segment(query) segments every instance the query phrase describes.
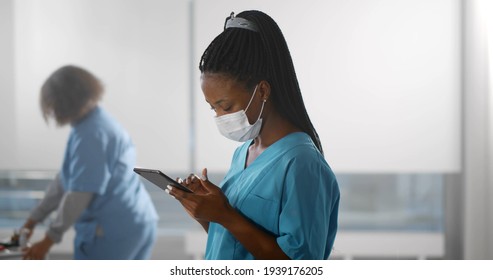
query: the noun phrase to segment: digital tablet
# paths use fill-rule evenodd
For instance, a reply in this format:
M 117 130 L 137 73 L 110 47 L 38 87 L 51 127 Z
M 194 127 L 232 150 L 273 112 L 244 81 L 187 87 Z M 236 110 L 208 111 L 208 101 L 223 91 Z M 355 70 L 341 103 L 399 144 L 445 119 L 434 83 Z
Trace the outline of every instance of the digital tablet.
M 137 167 L 133 169 L 136 173 L 140 175 L 155 185 L 164 190 L 168 189 L 167 188 L 167 184 L 177 188 L 189 193 L 193 193 L 193 191 L 172 179 L 168 176 L 163 173 L 159 170 L 151 169 L 137 168 Z

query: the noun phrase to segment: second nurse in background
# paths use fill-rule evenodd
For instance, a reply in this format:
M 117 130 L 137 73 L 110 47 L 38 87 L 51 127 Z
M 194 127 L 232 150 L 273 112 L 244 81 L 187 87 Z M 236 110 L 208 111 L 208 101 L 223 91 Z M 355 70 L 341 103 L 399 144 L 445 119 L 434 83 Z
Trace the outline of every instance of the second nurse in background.
M 59 126 L 70 125 L 71 129 L 61 170 L 48 189 L 43 200 L 33 211 L 23 227 L 32 231 L 37 223 L 41 222 L 56 208 L 56 217 L 49 227 L 43 240 L 33 244 L 25 254 L 24 259 L 43 259 L 54 243 L 60 242 L 65 231 L 74 224 L 76 234 L 74 242 L 74 259 L 146 259 L 150 257 L 156 234 L 158 216 L 148 193 L 138 177 L 132 170 L 135 164 L 136 153 L 130 137 L 123 127 L 104 109 L 98 105 L 103 93 L 103 87 L 98 78 L 88 71 L 80 67 L 68 65 L 60 68 L 50 75 L 43 85 L 41 91 L 41 106 L 45 119 L 53 118 Z

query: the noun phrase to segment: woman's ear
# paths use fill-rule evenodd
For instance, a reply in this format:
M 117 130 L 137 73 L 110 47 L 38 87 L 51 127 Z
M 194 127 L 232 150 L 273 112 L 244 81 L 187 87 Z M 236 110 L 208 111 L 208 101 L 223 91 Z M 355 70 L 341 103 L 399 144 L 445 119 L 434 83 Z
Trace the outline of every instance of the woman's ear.
M 267 81 L 263 80 L 259 82 L 257 90 L 260 96 L 263 101 L 267 101 L 269 99 L 271 91 L 271 89 L 270 85 Z

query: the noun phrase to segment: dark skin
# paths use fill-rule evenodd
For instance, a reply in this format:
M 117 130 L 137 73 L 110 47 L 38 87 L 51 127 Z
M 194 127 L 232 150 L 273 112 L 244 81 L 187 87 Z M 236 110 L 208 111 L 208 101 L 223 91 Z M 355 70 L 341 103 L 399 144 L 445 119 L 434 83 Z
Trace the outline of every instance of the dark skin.
M 23 259 L 32 260 L 40 260 L 45 259 L 46 255 L 54 243 L 46 234 L 45 237 L 40 241 L 35 243 L 31 246 L 24 249 L 24 254 Z M 28 235 L 28 239 L 30 238 L 33 232 L 36 225 L 36 222 L 30 219 L 29 218 L 23 226 L 23 228 L 26 228 L 30 230 L 30 232 Z
M 207 180 L 207 169 L 203 169 L 201 178 L 191 174 L 184 183 L 195 191 L 192 195 L 175 188 L 171 188 L 169 193 L 177 199 L 191 216 L 195 219 L 208 231 L 209 222 L 214 222 L 222 225 L 257 259 L 290 259 L 276 243 L 276 237 L 260 228 L 254 223 L 247 219 L 229 204 L 228 200 L 219 187 Z M 246 113 L 250 123 L 253 124 L 257 119 L 261 110 L 262 102 L 266 101 L 262 115 L 263 123 L 259 136 L 255 138 L 253 143 L 249 148 L 245 168 L 249 166 L 263 151 L 278 140 L 291 133 L 301 131 L 281 116 L 275 109 L 269 98 L 271 92 L 270 85 L 267 81 L 260 81 L 257 87 L 255 95 Z M 246 89 L 244 85 L 239 83 L 225 75 L 206 73 L 201 75 L 201 87 L 207 102 L 215 112 L 217 116 L 233 113 L 245 109 L 252 95 L 252 91 Z

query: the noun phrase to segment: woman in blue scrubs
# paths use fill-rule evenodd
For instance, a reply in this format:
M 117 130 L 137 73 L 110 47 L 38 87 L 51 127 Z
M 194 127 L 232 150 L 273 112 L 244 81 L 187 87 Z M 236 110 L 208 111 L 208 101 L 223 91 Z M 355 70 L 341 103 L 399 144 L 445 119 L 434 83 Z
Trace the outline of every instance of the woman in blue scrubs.
M 303 100 L 288 47 L 278 25 L 267 15 L 258 11 L 245 11 L 236 16 L 232 15 L 226 19 L 224 31 L 216 37 L 206 49 L 200 61 L 201 87 L 206 100 L 216 113 L 215 121 L 221 134 L 235 141 L 244 142 L 234 153 L 230 169 L 219 187 L 207 180 L 207 169 L 203 170 L 201 178 L 190 176 L 183 182 L 195 191 L 192 195 L 169 186 L 169 193 L 181 202 L 187 212 L 201 224 L 208 233 L 206 259 L 327 259 L 332 249 L 336 234 L 340 193 L 336 179 L 324 158 L 320 139 L 308 116 Z
M 23 227 L 32 231 L 37 223 L 41 222 L 53 211 L 57 209 L 55 219 L 49 226 L 44 239 L 33 244 L 24 255 L 24 259 L 44 259 L 52 245 L 61 241 L 64 232 L 73 225 L 75 229 L 74 259 L 149 259 L 155 239 L 158 216 L 149 195 L 138 177 L 133 171 L 136 156 L 134 147 L 128 134 L 98 103 L 103 93 L 103 88 L 99 80 L 86 70 L 75 66 L 66 66 L 57 70 L 46 80 L 41 90 L 41 106 L 45 119 L 53 117 L 58 125 L 70 124 L 71 128 L 62 168 L 48 189 L 43 200 L 33 211 Z

